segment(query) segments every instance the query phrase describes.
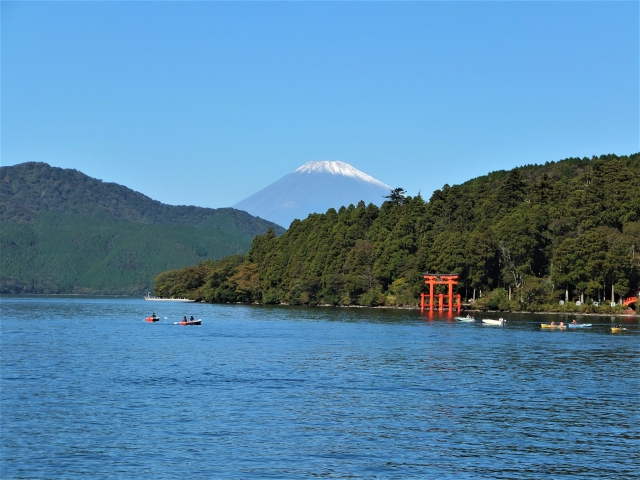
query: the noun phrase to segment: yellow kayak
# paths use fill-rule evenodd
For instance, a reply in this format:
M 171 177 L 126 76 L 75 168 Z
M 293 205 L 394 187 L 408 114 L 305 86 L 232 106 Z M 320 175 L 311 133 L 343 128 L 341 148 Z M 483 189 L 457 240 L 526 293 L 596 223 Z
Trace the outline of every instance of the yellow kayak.
M 613 333 L 621 333 L 627 331 L 627 329 L 622 327 L 611 327 L 612 334 Z
M 565 325 L 561 325 L 563 326 L 557 325 L 546 324 L 542 323 L 541 326 L 541 328 L 546 329 L 565 329 L 568 327 Z

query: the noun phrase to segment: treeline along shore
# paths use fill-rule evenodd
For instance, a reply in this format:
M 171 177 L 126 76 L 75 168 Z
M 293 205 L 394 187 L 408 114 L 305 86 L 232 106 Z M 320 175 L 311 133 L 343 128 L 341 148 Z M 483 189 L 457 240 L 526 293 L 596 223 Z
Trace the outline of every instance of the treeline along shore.
M 186 297 L 207 302 L 312 305 L 417 306 L 424 287 L 422 273 L 460 273 L 459 293 L 479 308 L 520 311 L 555 311 L 621 313 L 623 309 L 610 303 L 632 294 L 640 282 L 640 153 L 629 156 L 606 155 L 590 158 L 574 158 L 500 171 L 454 186 L 445 185 L 426 201 L 420 196 L 406 196 L 402 189 L 393 190 L 381 207 L 360 203 L 295 221 L 281 237 L 271 230 L 254 238 L 249 252 L 159 274 L 154 281 L 155 294 L 162 297 Z

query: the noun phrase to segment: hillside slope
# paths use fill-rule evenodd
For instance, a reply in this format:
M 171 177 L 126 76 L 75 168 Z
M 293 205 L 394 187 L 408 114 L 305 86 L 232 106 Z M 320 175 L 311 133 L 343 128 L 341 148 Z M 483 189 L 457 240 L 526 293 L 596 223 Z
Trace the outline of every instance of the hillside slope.
M 255 235 L 264 233 L 270 227 L 280 234 L 285 230 L 272 223 L 231 208 L 211 209 L 189 206 L 172 206 L 163 204 L 118 184 L 102 182 L 75 170 L 56 168 L 43 163 L 30 162 L 0 169 L 0 293 L 84 293 L 141 294 L 151 289 L 153 277 L 166 269 L 182 267 L 206 259 L 218 259 L 229 255 L 246 253 Z
M 419 196 L 386 201 L 380 208 L 362 203 L 312 216 L 303 221 L 297 221 L 279 238 L 270 233 L 255 238 L 245 259 L 230 266 L 229 260 L 162 274 L 155 281 L 155 291 L 165 294 L 176 291 L 210 301 L 256 301 L 268 303 L 391 305 L 416 305 L 423 286 L 421 274 L 425 271 L 460 274 L 459 290 L 465 298 L 479 298 L 484 291 L 482 302 L 493 308 L 544 308 L 540 305 L 557 305 L 560 299 L 602 300 L 627 294 L 640 280 L 640 153 L 629 156 L 605 155 L 598 158 L 577 158 L 492 173 L 453 187 L 446 185 L 426 202 Z

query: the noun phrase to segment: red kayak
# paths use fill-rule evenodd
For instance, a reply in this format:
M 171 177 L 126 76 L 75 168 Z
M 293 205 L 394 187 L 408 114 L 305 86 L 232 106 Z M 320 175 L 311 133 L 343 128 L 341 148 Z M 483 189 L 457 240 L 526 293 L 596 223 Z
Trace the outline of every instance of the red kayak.
M 146 320 L 146 322 L 156 322 L 160 320 L 159 317 L 148 317 L 144 320 Z
M 174 324 L 179 325 L 183 325 L 187 326 L 192 325 L 201 325 L 201 319 L 197 319 L 199 320 L 190 321 L 186 321 L 174 322 Z

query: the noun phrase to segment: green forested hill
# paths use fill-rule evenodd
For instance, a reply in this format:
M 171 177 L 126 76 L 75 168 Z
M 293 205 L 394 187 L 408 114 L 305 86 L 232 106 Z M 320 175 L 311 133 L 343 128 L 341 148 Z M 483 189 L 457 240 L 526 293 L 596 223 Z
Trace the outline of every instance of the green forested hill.
M 538 166 L 530 165 L 477 178 L 463 184 L 435 191 L 427 203 L 420 196 L 404 197 L 400 191 L 379 208 L 373 205 L 353 205 L 297 221 L 279 238 L 272 232 L 255 238 L 246 257 L 233 257 L 216 262 L 207 262 L 179 271 L 164 272 L 155 279 L 155 291 L 161 295 L 181 294 L 217 302 L 226 301 L 307 304 L 416 305 L 422 288 L 422 272 L 457 273 L 461 275 L 460 292 L 467 298 L 475 298 L 486 307 L 508 309 L 557 307 L 559 298 L 582 299 L 586 302 L 627 294 L 640 280 L 640 264 L 637 252 L 640 245 L 640 153 L 628 157 L 611 155 L 588 159 L 573 158 Z
M 173 206 L 162 204 L 123 186 L 94 179 L 74 170 L 55 168 L 43 163 L 30 162 L 10 167 L 0 167 L 0 293 L 103 293 L 138 294 L 151 290 L 153 277 L 166 269 L 178 268 L 207 259 L 217 259 L 235 254 L 245 254 L 254 236 L 263 233 L 270 227 L 281 233 L 285 230 L 272 223 L 231 208 L 211 209 L 188 206 Z

